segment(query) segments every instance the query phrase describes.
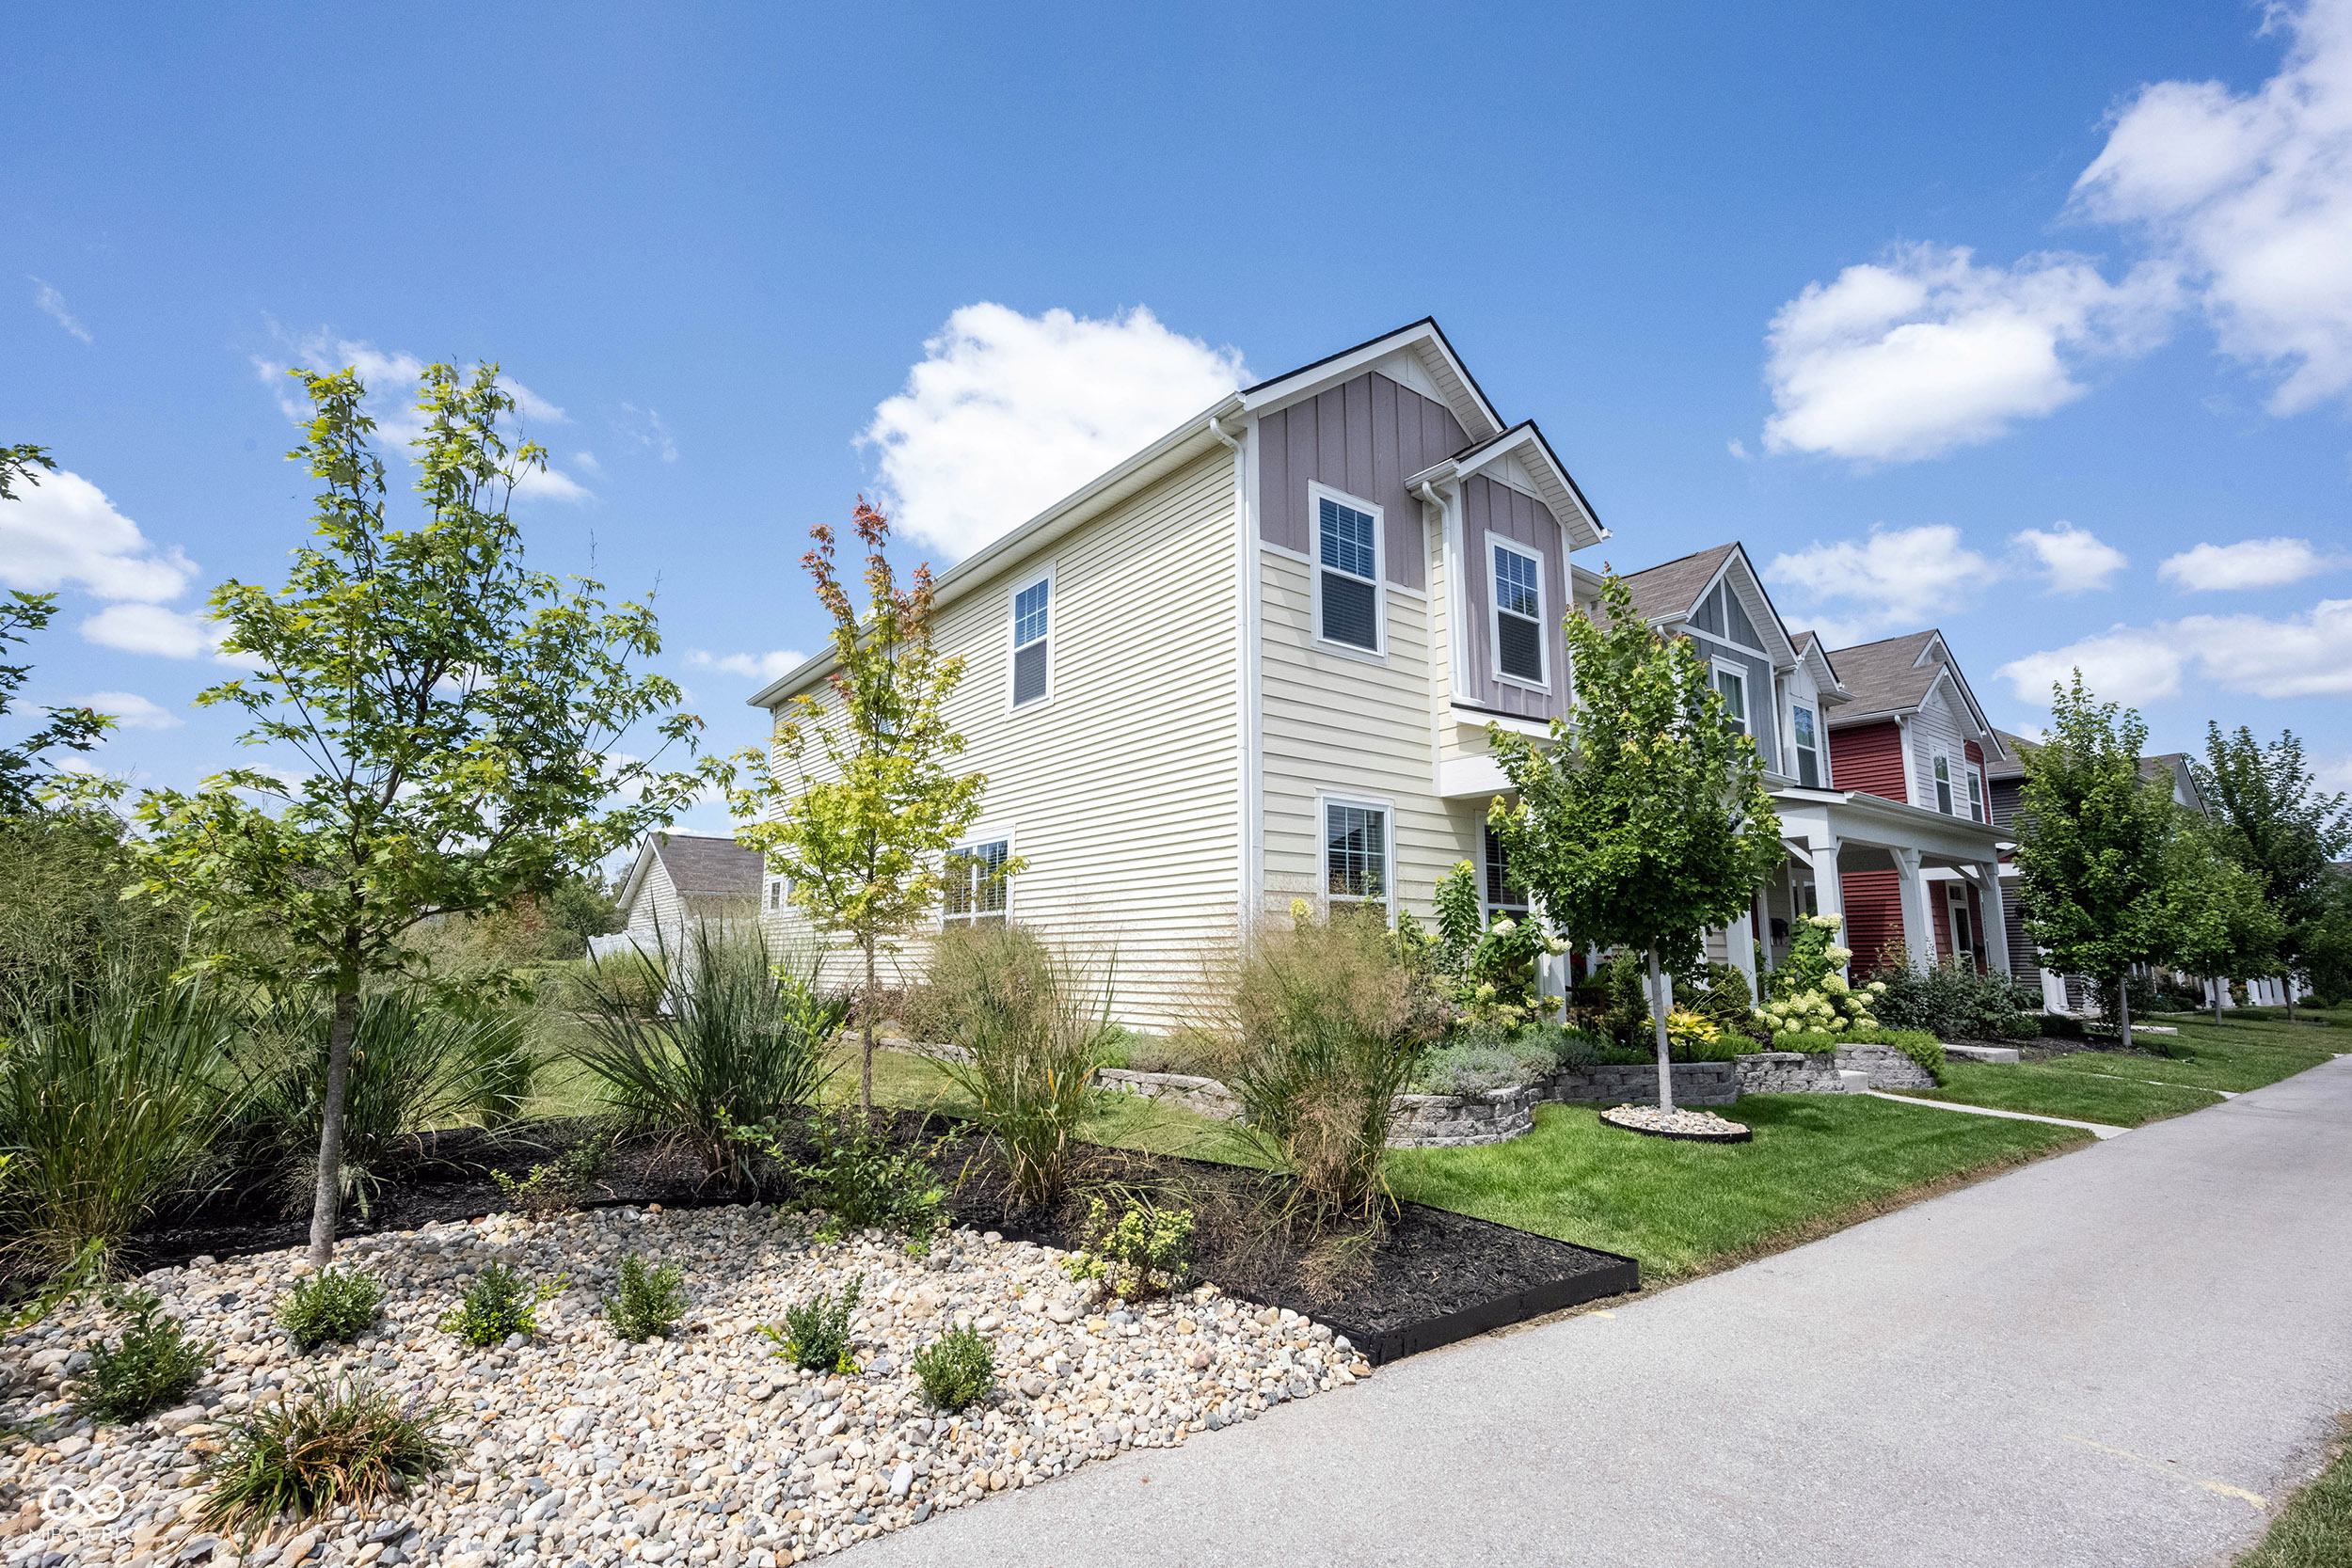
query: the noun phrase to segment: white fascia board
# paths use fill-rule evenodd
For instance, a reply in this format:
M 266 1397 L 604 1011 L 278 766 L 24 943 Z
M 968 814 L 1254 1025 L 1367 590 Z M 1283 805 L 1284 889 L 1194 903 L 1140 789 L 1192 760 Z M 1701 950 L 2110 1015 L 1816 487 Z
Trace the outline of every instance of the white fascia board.
M 1853 700 L 1851 692 L 1843 687 L 1827 658 L 1820 637 L 1817 633 L 1806 646 L 1801 657 L 1814 672 L 1820 702 L 1824 708 L 1834 704 L 1841 705 Z
M 1234 420 L 1243 412 L 1244 395 L 1236 391 L 938 577 L 934 593 L 935 605 L 943 608 L 985 584 L 1001 570 L 1018 564 L 1025 556 L 1050 544 L 1176 467 L 1220 445 L 1209 428 L 1211 422 Z M 748 699 L 748 705 L 773 709 L 832 671 L 835 658 L 830 651 L 814 656 Z
M 1588 547 L 1613 536 L 1582 500 L 1581 494 L 1534 421 L 1530 420 L 1460 458 L 1450 458 L 1406 479 L 1408 491 L 1426 483 L 1455 485 L 1508 454 L 1534 480 L 1541 500 L 1564 528 L 1570 552 Z
M 1416 354 L 1446 403 L 1473 442 L 1490 438 L 1506 427 L 1447 344 L 1433 320 L 1425 320 L 1246 390 L 1243 411 L 1252 418 L 1286 407 L 1351 379 L 1382 359 L 1404 350 Z
M 1489 724 L 1535 739 L 1548 741 L 1551 738 L 1549 722 L 1513 716 L 1494 714 L 1455 705 L 1450 706 L 1449 711 L 1455 724 L 1485 730 Z
M 1514 787 L 1491 753 L 1445 758 L 1438 763 L 1435 792 L 1439 798 L 1449 800 L 1478 799 L 1511 793 Z
M 1777 671 L 1790 668 L 1799 660 L 1795 646 L 1761 587 L 1742 546 L 1736 542 L 1716 572 L 1693 597 L 1685 616 L 1705 602 L 1717 585 L 1732 578 L 1735 563 L 1741 568 L 1732 591 L 1740 594 L 1751 623 L 1761 632 L 1768 622 L 1772 629 L 1765 635 L 1777 639 L 1778 647 L 1756 650 L 1766 654 Z M 1724 631 L 1717 639 L 1731 647 L 1745 647 L 1730 635 L 1727 617 Z M 1756 612 L 1760 603 L 1762 614 Z
M 657 853 L 650 832 L 642 842 L 639 852 L 631 866 L 616 902 L 621 909 L 628 909 L 642 886 Z

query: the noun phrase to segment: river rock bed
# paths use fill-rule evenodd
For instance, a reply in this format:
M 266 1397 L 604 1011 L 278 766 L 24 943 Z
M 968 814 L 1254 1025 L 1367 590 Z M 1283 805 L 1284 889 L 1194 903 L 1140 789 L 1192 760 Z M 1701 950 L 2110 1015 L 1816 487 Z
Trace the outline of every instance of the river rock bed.
M 73 1411 L 62 1388 L 87 1341 L 121 1323 L 87 1300 L 0 1344 L 0 1418 L 14 1433 L 0 1462 L 0 1560 L 10 1568 L 189 1568 L 207 1560 L 225 1568 L 589 1565 L 632 1562 L 778 1568 L 1140 1448 L 1167 1447 L 1367 1376 L 1372 1367 L 1326 1324 L 1223 1295 L 1213 1285 L 1134 1309 L 1100 1303 L 1065 1275 L 1057 1249 L 961 1229 L 944 1234 L 928 1259 L 909 1257 L 900 1239 L 872 1230 L 832 1243 L 814 1240 L 820 1218 L 742 1206 L 671 1213 L 656 1206 L 586 1212 L 536 1222 L 503 1216 L 358 1238 L 341 1247 L 338 1266 L 377 1272 L 387 1286 L 382 1319 L 358 1343 L 301 1357 L 271 1319 L 278 1294 L 308 1270 L 297 1250 L 155 1270 L 142 1281 L 216 1358 L 191 1403 L 135 1424 L 95 1427 Z M 406 1497 L 276 1528 L 247 1555 L 198 1527 L 205 1466 L 242 1413 L 332 1373 L 373 1378 L 406 1402 L 444 1405 L 452 1465 Z M 495 1260 L 568 1287 L 540 1308 L 537 1336 L 483 1352 L 434 1327 L 480 1268 Z M 800 1372 L 757 1330 L 817 1292 L 864 1275 L 851 1376 Z M 632 1346 L 611 1333 L 596 1301 L 627 1252 L 682 1267 L 690 1304 L 675 1338 Z M 999 1391 L 959 1417 L 930 1408 L 909 1364 L 919 1345 L 962 1324 L 977 1328 L 995 1347 Z

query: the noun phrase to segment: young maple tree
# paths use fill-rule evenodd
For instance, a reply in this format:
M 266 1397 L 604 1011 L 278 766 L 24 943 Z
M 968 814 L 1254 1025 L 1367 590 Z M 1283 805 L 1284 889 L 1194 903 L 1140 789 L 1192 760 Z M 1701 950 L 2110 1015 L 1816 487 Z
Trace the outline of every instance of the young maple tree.
M 0 749 L 0 817 L 21 816 L 34 811 L 40 792 L 43 753 L 56 748 L 87 752 L 113 727 L 113 719 L 86 706 L 46 708 L 47 722 L 26 738 Z M 56 595 L 19 591 L 0 601 L 0 650 L 11 643 L 28 641 L 28 634 L 44 629 L 55 613 Z M 0 502 L 16 500 L 14 483 L 40 484 L 40 470 L 55 470 L 56 465 L 45 449 L 34 444 L 0 447 Z M 0 718 L 9 714 L 15 694 L 31 672 L 30 664 L 0 665 Z
M 273 932 L 270 949 L 210 955 L 199 964 L 319 989 L 331 1000 L 329 1048 L 310 1237 L 311 1259 L 329 1262 L 336 1236 L 350 1049 L 363 983 L 421 963 L 403 939 L 431 917 L 497 911 L 538 894 L 670 820 L 724 771 L 715 757 L 686 772 L 607 751 L 640 723 L 691 752 L 700 720 L 673 711 L 681 695 L 673 681 L 630 668 L 661 645 L 649 606 L 603 601 L 600 583 L 529 571 L 509 506 L 517 480 L 546 464 L 543 448 L 507 445 L 499 426 L 516 404 L 487 362 L 467 376 L 442 363 L 424 371 L 419 405 L 425 427 L 414 442 L 424 515 L 413 529 L 387 523 L 385 473 L 357 372 L 298 372 L 314 410 L 294 457 L 318 479 L 315 542 L 298 548 L 284 590 L 228 581 L 210 595 L 227 655 L 253 671 L 199 694 L 199 705 L 243 708 L 252 721 L 244 743 L 282 747 L 300 769 L 228 768 L 195 792 L 149 791 L 136 809 L 149 832 L 141 851 L 147 890 L 238 927 Z
M 2077 669 L 2069 687 L 2055 687 L 2048 740 L 2024 752 L 2026 779 L 2016 823 L 2025 930 L 2051 959 L 2044 967 L 2100 980 L 2117 991 L 2122 1044 L 2131 1045 L 2128 974 L 2138 965 L 2161 961 L 2169 955 L 2173 936 L 2174 879 L 2182 863 L 2174 844 L 2180 822 L 2169 775 L 2145 779 L 2139 765 L 2147 727 L 2134 710 L 2096 703 Z
M 2296 985 L 2311 979 L 2310 954 L 2336 887 L 2331 866 L 2352 845 L 2352 814 L 2345 795 L 2322 793 L 2305 763 L 2301 741 L 2289 730 L 2265 746 L 2244 726 L 2226 736 L 2217 723 L 2209 722 L 2207 755 L 2194 769 L 2199 788 L 2217 818 L 2221 843 L 2232 857 L 2259 879 L 2283 927 L 2277 945 L 2279 965 L 2286 979 L 2287 1011 L 2292 1020 Z
M 739 842 L 761 852 L 769 868 L 787 879 L 790 901 L 824 934 L 848 938 L 863 958 L 860 1104 L 870 1118 L 879 955 L 930 912 L 950 872 L 972 873 L 947 853 L 977 816 L 986 776 L 951 769 L 966 743 L 946 716 L 946 705 L 963 676 L 962 659 L 940 655 L 933 643 L 933 582 L 928 564 L 919 564 L 902 589 L 887 558 L 888 517 L 861 499 L 853 515 L 852 529 L 866 550 L 867 610 L 860 615 L 836 574 L 834 532 L 827 524 L 811 528 L 814 546 L 802 558 L 832 623 L 834 670 L 823 690 L 796 695 L 773 729 L 771 756 L 749 748 L 737 758 L 754 783 L 729 790 Z M 1022 868 L 1014 860 L 992 873 L 1008 877 Z
M 1624 583 L 1612 573 L 1601 589 L 1607 625 L 1577 610 L 1564 621 L 1574 693 L 1570 714 L 1551 721 L 1549 744 L 1490 725 L 1489 746 L 1518 799 L 1494 801 L 1489 816 L 1515 879 L 1540 902 L 1544 915 L 1581 942 L 1624 946 L 1645 955 L 1662 1109 L 1673 1109 L 1667 974 L 1698 966 L 1704 930 L 1747 915 L 1753 894 L 1786 854 L 1755 740 L 1731 721 L 1705 664 L 1688 639 L 1662 639 L 1641 618 Z
M 2214 984 L 2212 1009 L 2217 1025 L 2230 982 L 2275 973 L 2285 925 L 2267 895 L 2261 878 L 2235 862 L 2217 831 L 2193 817 L 2185 820 L 2175 841 L 2175 861 L 2168 884 L 2169 962 Z

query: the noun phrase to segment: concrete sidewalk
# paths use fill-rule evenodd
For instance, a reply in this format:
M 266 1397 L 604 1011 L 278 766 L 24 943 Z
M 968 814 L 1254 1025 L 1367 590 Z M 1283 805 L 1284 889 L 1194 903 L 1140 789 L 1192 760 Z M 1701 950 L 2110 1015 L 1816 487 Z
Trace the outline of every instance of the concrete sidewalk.
M 2304 1477 L 2352 1400 L 2352 1060 L 2338 1059 L 2280 1084 L 1898 1212 L 1804 1247 L 1618 1308 L 1425 1354 L 1384 1370 L 1363 1386 L 1313 1399 L 1174 1450 L 1137 1452 L 854 1549 L 862 1564 L 1202 1565 L 1446 1564 L 2159 1565 L 2220 1563 L 2259 1535 L 2272 1497 Z

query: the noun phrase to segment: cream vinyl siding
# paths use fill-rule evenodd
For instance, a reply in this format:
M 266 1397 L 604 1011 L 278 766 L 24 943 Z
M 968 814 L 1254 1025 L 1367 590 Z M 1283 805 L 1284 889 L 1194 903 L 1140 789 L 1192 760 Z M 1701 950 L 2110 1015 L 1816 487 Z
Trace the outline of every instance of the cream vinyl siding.
M 649 949 L 657 943 L 657 930 L 668 941 L 675 942 L 682 927 L 682 903 L 660 858 L 649 848 L 643 851 L 651 862 L 628 912 L 627 932 Z
M 1098 974 L 1115 972 L 1116 1015 L 1137 1027 L 1166 1028 L 1183 1020 L 1209 957 L 1232 943 L 1240 874 L 1235 640 L 1237 606 L 1232 458 L 1219 451 L 1183 467 L 1033 555 L 1013 561 L 939 611 L 938 646 L 967 662 L 949 713 L 968 744 L 961 765 L 989 777 L 972 840 L 1004 837 L 1029 867 L 1010 882 L 1010 918 L 1089 954 Z M 1049 558 L 1054 572 L 1052 701 L 1009 711 L 1011 592 L 1040 577 Z M 936 915 L 892 966 L 900 977 L 918 974 Z M 765 917 L 777 931 L 806 933 L 804 918 L 795 911 Z M 843 980 L 853 974 L 853 954 L 828 967 Z
M 1940 750 L 1950 758 L 1953 815 L 1965 819 L 1970 816 L 1965 781 L 1965 732 L 1959 710 L 1949 696 L 1948 684 L 1939 684 L 1928 696 L 1907 728 L 1913 753 L 1915 804 L 1931 811 L 1938 810 L 1932 757 Z
M 1477 813 L 1454 814 L 1434 794 L 1437 736 L 1433 732 L 1431 670 L 1432 602 L 1393 589 L 1386 596 L 1387 657 L 1379 663 L 1330 654 L 1312 642 L 1311 568 L 1272 549 L 1261 551 L 1264 911 L 1279 914 L 1295 895 L 1320 901 L 1326 888 L 1317 792 L 1391 803 L 1390 833 L 1396 908 L 1427 916 L 1437 879 L 1457 860 L 1474 857 Z

